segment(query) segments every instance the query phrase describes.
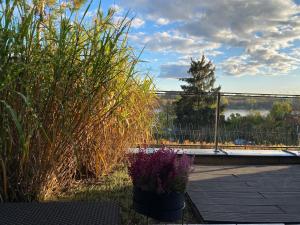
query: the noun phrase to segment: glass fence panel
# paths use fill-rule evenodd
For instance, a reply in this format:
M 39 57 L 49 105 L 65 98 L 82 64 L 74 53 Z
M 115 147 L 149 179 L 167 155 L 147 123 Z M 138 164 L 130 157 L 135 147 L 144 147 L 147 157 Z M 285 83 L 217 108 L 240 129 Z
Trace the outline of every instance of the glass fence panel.
M 244 148 L 253 149 L 282 149 L 286 147 L 294 147 L 299 145 L 299 128 L 300 116 L 299 118 L 300 101 L 300 97 L 284 96 L 277 95 L 275 96 L 268 96 L 260 95 L 250 96 L 246 94 L 227 95 L 223 94 L 221 97 L 221 105 L 220 103 L 221 112 L 219 130 L 219 142 L 221 146 L 231 148 L 243 146 Z
M 219 107 L 220 116 L 217 131 L 219 148 L 240 149 L 279 149 L 296 148 L 299 146 L 300 134 L 300 96 L 274 95 L 253 94 L 239 93 L 220 93 L 220 104 L 218 105 L 216 100 L 217 98 L 216 94 L 206 93 L 189 94 L 181 92 L 157 92 L 159 105 L 156 109 L 156 119 L 153 125 L 153 138 L 149 145 L 154 145 L 193 146 L 197 146 L 197 148 L 215 148 L 216 108 Z

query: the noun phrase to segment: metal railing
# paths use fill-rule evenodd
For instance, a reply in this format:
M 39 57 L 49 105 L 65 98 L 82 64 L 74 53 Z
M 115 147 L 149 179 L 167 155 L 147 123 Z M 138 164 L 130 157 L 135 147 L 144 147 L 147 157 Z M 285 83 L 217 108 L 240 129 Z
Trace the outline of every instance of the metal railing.
M 155 133 L 156 144 L 159 145 L 160 140 L 165 140 L 169 141 L 168 145 L 186 145 L 205 145 L 217 151 L 221 148 L 248 148 L 252 149 L 256 148 L 271 149 L 296 149 L 300 148 L 299 144 L 300 128 L 300 95 L 278 94 L 244 93 L 222 92 L 215 94 L 215 117 L 214 121 L 210 121 L 206 126 L 195 124 L 174 124 L 176 117 L 171 112 L 174 108 L 174 103 L 183 95 L 195 96 L 199 93 L 185 93 L 178 91 L 158 91 L 157 94 L 160 99 L 160 107 L 156 112 L 166 114 L 165 120 L 166 126 L 160 132 L 160 137 L 157 131 Z M 229 128 L 230 124 L 235 118 L 225 117 L 223 108 L 227 108 L 234 104 L 239 107 L 239 110 L 251 111 L 251 109 L 242 109 L 246 106 L 254 108 L 253 112 L 257 114 L 257 118 L 262 120 L 262 123 L 268 123 L 267 118 L 271 118 L 270 113 L 275 102 L 287 103 L 286 107 L 291 107 L 289 114 L 281 121 L 275 121 L 278 125 L 267 124 L 265 128 L 252 128 L 255 127 L 260 127 L 260 125 L 253 126 L 249 124 L 246 125 L 252 129 L 237 127 L 235 129 Z M 248 115 L 241 115 L 236 119 L 241 121 L 249 119 L 251 124 L 251 113 Z M 263 105 L 269 109 L 262 108 L 269 114 L 263 116 L 260 115 L 262 107 L 258 105 Z M 224 99 L 229 100 L 229 104 L 224 106 Z M 161 121 L 156 125 L 162 126 Z M 235 102 L 242 102 L 240 106 Z M 246 104 L 243 103 L 243 100 L 249 102 Z M 257 104 L 256 99 L 260 99 Z M 287 121 L 292 119 L 294 121 Z M 282 123 L 282 127 L 279 126 Z

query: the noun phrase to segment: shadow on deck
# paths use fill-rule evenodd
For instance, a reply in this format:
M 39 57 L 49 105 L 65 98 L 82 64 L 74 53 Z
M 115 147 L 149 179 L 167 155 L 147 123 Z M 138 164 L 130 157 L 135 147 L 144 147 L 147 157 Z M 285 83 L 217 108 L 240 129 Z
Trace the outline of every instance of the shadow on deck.
M 205 223 L 300 223 L 300 165 L 195 165 L 195 169 L 191 175 L 188 190 L 188 195 L 200 219 Z

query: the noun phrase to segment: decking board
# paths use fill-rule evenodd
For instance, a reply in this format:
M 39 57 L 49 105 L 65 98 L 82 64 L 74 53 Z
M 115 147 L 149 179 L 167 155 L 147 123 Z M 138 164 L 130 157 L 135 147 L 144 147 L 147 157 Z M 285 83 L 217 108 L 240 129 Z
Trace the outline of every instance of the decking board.
M 196 165 L 193 172 L 190 177 L 190 183 L 188 187 L 188 195 L 205 222 L 210 223 L 300 223 L 300 165 L 247 165 L 243 166 L 239 165 L 231 166 L 227 165 L 223 166 L 201 165 Z

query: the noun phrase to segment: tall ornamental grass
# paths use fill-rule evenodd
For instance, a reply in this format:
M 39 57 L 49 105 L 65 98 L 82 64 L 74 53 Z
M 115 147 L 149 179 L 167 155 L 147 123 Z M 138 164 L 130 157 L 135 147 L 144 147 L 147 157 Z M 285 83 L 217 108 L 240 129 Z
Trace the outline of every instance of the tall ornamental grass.
M 117 22 L 111 9 L 105 16 L 99 7 L 96 15 L 92 19 L 85 16 L 89 9 L 79 10 L 79 1 L 72 1 L 62 4 L 55 1 L 33 1 L 7 0 L 0 2 L 0 201 L 23 201 L 42 200 L 68 187 L 75 178 L 81 178 L 89 176 L 98 177 L 111 171 L 117 163 L 124 159 L 125 149 L 147 138 L 152 124 L 153 110 L 156 101 L 151 80 L 138 78 L 135 68 L 138 61 L 127 42 L 127 34 L 131 22 L 126 18 Z

